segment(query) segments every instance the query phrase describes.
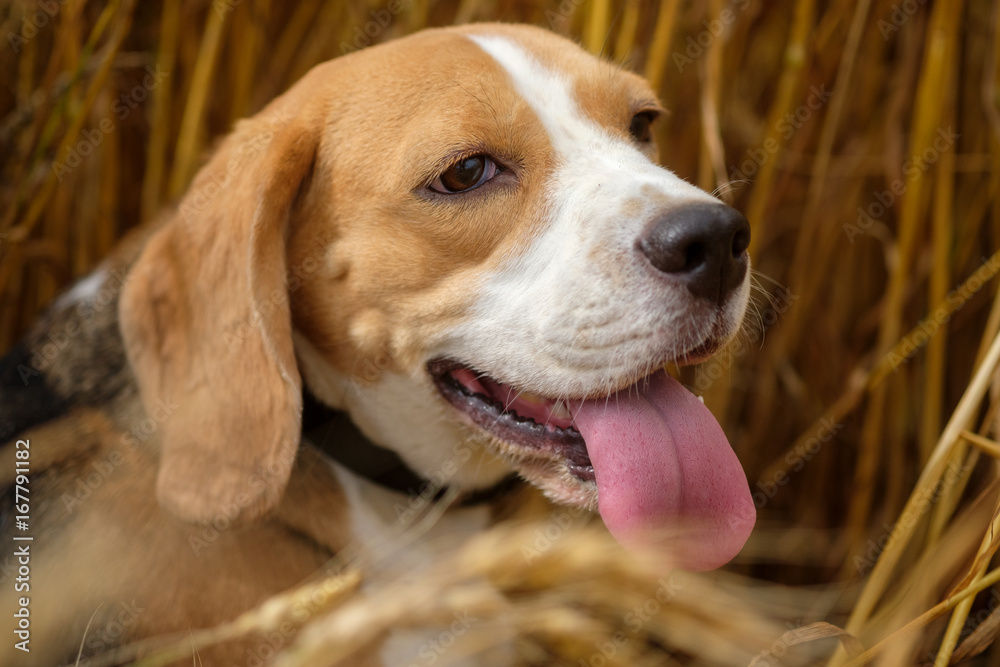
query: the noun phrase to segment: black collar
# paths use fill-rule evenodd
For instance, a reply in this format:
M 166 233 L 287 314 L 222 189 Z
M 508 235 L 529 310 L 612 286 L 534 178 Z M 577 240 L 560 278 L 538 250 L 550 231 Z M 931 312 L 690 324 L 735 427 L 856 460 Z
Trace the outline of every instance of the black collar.
M 346 413 L 330 408 L 316 399 L 308 389 L 303 388 L 302 435 L 328 456 L 355 473 L 385 488 L 412 496 L 417 496 L 429 492 L 433 483 L 412 470 L 395 452 L 371 442 L 353 423 Z M 490 487 L 469 492 L 461 496 L 457 505 L 464 507 L 488 503 L 505 495 L 519 485 L 517 477 L 512 474 Z M 447 487 L 433 489 L 434 500 L 439 499 L 447 491 Z

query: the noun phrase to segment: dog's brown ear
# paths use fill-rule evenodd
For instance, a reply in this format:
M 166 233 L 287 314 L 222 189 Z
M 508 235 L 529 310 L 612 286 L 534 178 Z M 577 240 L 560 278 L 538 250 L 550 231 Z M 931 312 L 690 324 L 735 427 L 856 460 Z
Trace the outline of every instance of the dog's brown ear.
M 322 114 L 303 81 L 255 117 L 241 122 L 194 181 L 173 219 L 152 236 L 130 273 L 120 302 L 120 319 L 127 352 L 149 415 L 166 414 L 158 426 L 162 451 L 156 491 L 161 506 L 185 520 L 205 523 L 222 519 L 242 523 L 261 516 L 276 506 L 286 486 L 298 446 L 301 417 L 301 381 L 294 357 L 286 278 L 286 241 L 291 208 L 310 173 L 322 129 Z

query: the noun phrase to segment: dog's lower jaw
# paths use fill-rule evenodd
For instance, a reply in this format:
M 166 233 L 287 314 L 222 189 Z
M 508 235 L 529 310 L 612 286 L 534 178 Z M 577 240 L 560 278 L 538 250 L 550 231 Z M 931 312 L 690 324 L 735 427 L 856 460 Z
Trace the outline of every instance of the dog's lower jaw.
M 598 512 L 598 500 L 597 487 L 594 481 L 583 480 L 572 474 L 564 462 L 533 459 L 519 459 L 511 464 L 523 478 L 540 490 L 552 502 L 590 512 Z

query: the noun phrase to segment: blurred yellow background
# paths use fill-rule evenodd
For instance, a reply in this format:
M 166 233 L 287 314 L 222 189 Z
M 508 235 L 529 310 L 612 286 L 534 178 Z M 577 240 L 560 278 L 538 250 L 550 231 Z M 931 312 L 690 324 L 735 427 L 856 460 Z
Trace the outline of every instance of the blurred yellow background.
M 970 587 L 987 571 L 997 544 L 990 511 L 968 516 L 975 502 L 996 507 L 996 419 L 1000 384 L 987 363 L 1000 321 L 995 275 L 1000 269 L 1000 189 L 999 2 L 984 0 L 724 0 L 651 2 L 647 0 L 358 0 L 350 2 L 243 0 L 6 1 L 0 13 L 0 351 L 11 346 L 47 303 L 106 254 L 121 236 L 180 195 L 218 138 L 321 61 L 430 26 L 493 20 L 543 25 L 649 78 L 669 111 L 655 126 L 664 165 L 745 212 L 753 227 L 754 305 L 744 333 L 726 353 L 682 375 L 720 418 L 747 471 L 760 514 L 758 530 L 733 570 L 762 581 L 823 587 L 841 593 L 816 615 L 844 625 L 868 646 L 945 598 L 957 580 Z M 931 627 L 903 641 L 899 664 L 915 664 L 944 645 L 944 665 L 971 614 L 988 603 L 984 593 L 976 607 L 944 608 L 925 620 Z M 902 594 L 921 581 L 919 600 Z

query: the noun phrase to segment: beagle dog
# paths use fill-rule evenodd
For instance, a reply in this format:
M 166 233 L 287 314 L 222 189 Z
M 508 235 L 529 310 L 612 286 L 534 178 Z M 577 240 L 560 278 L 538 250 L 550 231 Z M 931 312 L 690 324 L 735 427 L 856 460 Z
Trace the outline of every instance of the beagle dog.
M 0 649 L 0 664 L 69 664 L 137 639 L 217 625 L 302 581 L 346 549 L 359 549 L 447 489 L 454 501 L 435 529 L 441 537 L 468 535 L 487 527 L 499 498 L 526 481 L 556 503 L 598 512 L 612 534 L 627 547 L 661 549 L 678 567 L 717 568 L 738 553 L 756 518 L 746 478 L 720 427 L 701 402 L 662 369 L 705 360 L 740 328 L 749 295 L 748 223 L 742 215 L 658 165 L 650 124 L 663 112 L 652 89 L 640 78 L 543 29 L 493 23 L 429 30 L 320 64 L 257 115 L 237 124 L 173 210 L 128 237 L 110 258 L 58 300 L 0 366 L 4 587 L 18 591 L 1 611 L 15 630 Z M 230 644 L 199 652 L 204 664 L 245 664 L 247 647 Z M 405 645 L 389 640 L 372 654 L 373 664 L 408 664 Z M 434 558 L 417 544 L 411 558 Z

